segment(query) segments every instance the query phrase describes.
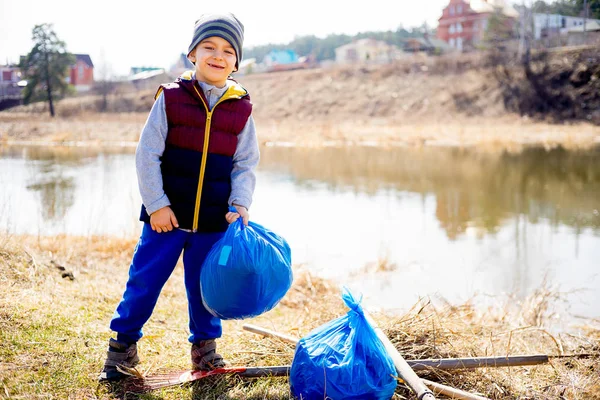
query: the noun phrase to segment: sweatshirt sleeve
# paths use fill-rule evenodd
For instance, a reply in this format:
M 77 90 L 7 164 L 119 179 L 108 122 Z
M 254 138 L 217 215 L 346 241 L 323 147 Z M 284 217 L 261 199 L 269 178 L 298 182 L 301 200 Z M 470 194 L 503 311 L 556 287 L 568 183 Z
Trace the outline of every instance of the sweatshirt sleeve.
M 243 130 L 238 136 L 238 144 L 233 159 L 233 169 L 231 175 L 231 192 L 229 200 L 230 205 L 234 204 L 243 206 L 249 209 L 252 202 L 252 198 L 256 183 L 256 177 L 254 171 L 259 162 L 260 156 L 257 137 L 253 117 L 250 116 Z
M 138 185 L 143 204 L 144 204 L 149 215 L 162 208 L 171 204 L 163 189 L 163 184 L 161 170 L 161 162 L 160 158 L 164 151 L 168 131 L 168 127 L 165 106 L 164 95 L 161 93 L 154 103 L 141 133 L 140 139 L 136 151 L 136 168 L 138 179 Z

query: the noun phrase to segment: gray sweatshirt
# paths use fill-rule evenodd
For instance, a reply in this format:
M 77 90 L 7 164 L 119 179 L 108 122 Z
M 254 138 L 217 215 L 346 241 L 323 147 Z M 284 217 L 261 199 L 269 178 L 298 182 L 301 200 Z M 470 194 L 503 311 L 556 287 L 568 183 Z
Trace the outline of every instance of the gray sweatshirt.
M 164 97 L 162 92 L 153 105 L 142 131 L 136 151 L 136 166 L 139 188 L 142 200 L 148 213 L 151 214 L 158 210 L 171 204 L 163 189 L 163 185 L 160 164 L 160 159 L 165 149 L 168 127 Z M 235 204 L 249 208 L 251 204 L 256 182 L 254 170 L 258 164 L 260 157 L 255 127 L 253 118 L 250 116 L 244 128 L 238 136 L 238 143 L 233 159 L 233 169 L 231 175 L 231 193 L 229 199 L 229 205 Z M 226 85 L 223 89 L 198 81 L 205 94 L 211 110 L 228 88 L 235 83 L 228 80 Z

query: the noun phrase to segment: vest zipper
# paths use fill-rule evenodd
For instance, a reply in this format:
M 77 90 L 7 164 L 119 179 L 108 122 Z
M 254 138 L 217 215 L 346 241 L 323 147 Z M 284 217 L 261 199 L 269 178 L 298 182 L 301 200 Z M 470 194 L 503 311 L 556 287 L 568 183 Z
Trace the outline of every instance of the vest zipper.
M 212 115 L 217 105 L 223 101 L 229 99 L 224 96 L 218 100 L 210 111 L 208 106 L 200 94 L 195 84 L 194 88 L 207 112 L 204 137 L 203 152 L 201 162 L 199 181 L 198 183 L 196 199 L 194 216 L 192 228 L 192 232 L 197 232 L 198 228 L 200 205 L 202 194 L 203 183 L 207 160 Z

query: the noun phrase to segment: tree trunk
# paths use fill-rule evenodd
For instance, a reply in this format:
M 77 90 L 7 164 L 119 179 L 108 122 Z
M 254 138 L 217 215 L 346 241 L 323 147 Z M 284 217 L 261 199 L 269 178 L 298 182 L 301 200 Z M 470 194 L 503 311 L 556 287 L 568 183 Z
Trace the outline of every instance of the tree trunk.
M 47 51 L 45 55 L 46 61 L 46 66 L 45 64 L 46 72 L 46 81 L 47 93 L 49 105 L 49 109 L 51 117 L 55 117 L 55 114 L 52 96 L 52 91 L 50 79 L 49 64 L 49 59 Z
M 107 99 L 109 87 L 108 88 L 108 83 L 103 81 L 101 84 L 102 96 L 102 101 L 101 110 L 102 112 L 106 112 L 108 108 L 108 101 Z
M 54 117 L 55 115 L 54 107 L 53 102 L 50 86 L 48 82 L 48 87 L 47 91 L 48 95 L 49 109 L 51 117 Z

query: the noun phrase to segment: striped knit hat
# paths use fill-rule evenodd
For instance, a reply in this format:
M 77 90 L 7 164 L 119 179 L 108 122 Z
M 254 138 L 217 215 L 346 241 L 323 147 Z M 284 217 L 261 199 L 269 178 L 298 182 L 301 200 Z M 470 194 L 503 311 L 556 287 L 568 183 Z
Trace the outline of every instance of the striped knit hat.
M 236 62 L 235 66 L 237 70 L 242 57 L 242 48 L 244 36 L 244 26 L 232 13 L 224 13 L 222 14 L 204 14 L 195 22 L 193 38 L 188 49 L 188 56 L 201 41 L 210 37 L 216 36 L 227 40 L 232 46 L 236 53 Z

